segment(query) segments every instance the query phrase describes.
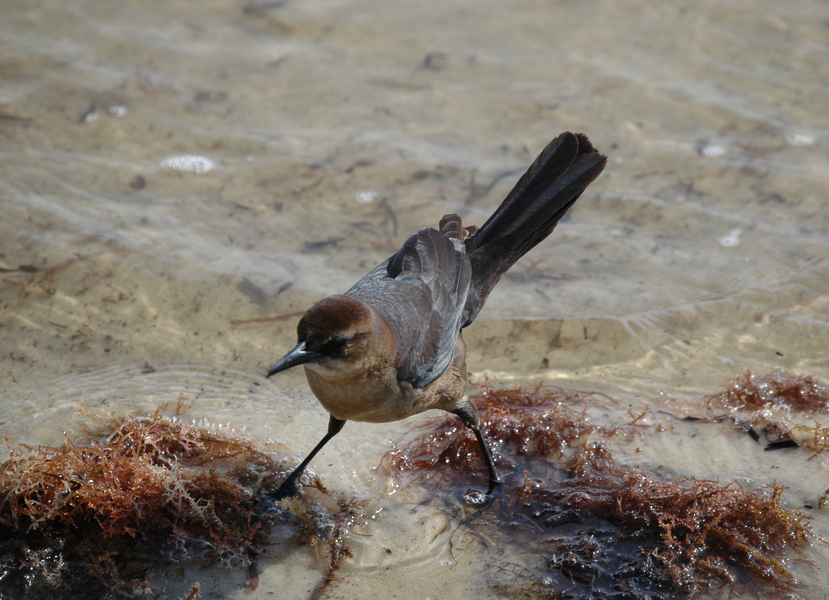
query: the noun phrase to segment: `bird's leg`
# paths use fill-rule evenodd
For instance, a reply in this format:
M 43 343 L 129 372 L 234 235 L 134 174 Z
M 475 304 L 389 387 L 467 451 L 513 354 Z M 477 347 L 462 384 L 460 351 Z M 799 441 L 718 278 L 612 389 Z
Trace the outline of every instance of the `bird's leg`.
M 275 492 L 269 497 L 275 501 L 297 494 L 298 489 L 296 482 L 307 466 L 318 452 L 325 446 L 328 441 L 341 431 L 346 421 L 337 419 L 331 415 L 329 422 L 328 431 L 322 439 L 310 453 L 279 487 Z
M 471 428 L 472 429 L 477 439 L 483 455 L 489 474 L 489 486 L 487 491 L 487 495 L 491 495 L 496 486 L 500 485 L 502 481 L 494 466 L 494 462 L 480 426 Z
M 477 410 L 468 400 L 466 404 L 450 412 L 452 412 L 460 417 L 466 426 L 472 430 L 476 437 L 480 447 L 489 475 L 489 487 L 486 495 L 491 495 L 496 486 L 500 485 L 502 481 L 496 470 L 492 457 L 480 425 L 480 418 Z

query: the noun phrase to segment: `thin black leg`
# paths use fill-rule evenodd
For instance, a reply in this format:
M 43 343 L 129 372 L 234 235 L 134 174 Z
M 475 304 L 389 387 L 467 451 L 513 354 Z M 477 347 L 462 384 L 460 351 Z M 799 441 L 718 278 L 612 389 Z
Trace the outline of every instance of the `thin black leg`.
M 331 439 L 342 429 L 346 421 L 337 419 L 331 415 L 329 422 L 328 431 L 322 439 L 310 453 L 288 477 L 273 494 L 270 494 L 270 498 L 276 501 L 295 495 L 298 491 L 296 482 L 307 466 L 315 456 L 327 443 Z
M 489 475 L 489 487 L 487 493 L 490 496 L 496 485 L 503 483 L 495 468 L 491 454 L 480 426 L 472 429 L 477 439 L 486 464 Z
M 463 420 L 464 424 L 472 430 L 475 435 L 480 447 L 489 475 L 489 487 L 486 495 L 491 495 L 496 486 L 500 485 L 502 481 L 496 470 L 493 460 L 482 430 L 480 426 L 480 419 L 477 410 L 470 402 L 468 405 L 451 412 L 457 415 Z

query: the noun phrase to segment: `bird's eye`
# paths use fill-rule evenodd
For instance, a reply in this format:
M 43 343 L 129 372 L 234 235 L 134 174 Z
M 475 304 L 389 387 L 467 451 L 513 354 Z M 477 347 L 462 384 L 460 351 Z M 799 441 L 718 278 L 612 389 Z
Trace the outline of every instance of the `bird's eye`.
M 341 353 L 347 344 L 349 339 L 347 337 L 339 336 L 333 336 L 323 347 L 323 352 L 327 354 L 332 355 Z

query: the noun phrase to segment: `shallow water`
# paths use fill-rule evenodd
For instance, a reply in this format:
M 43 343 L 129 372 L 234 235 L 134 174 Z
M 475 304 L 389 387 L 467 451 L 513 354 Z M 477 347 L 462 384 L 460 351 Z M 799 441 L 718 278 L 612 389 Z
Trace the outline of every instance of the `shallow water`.
M 465 332 L 471 381 L 507 386 L 538 381 L 609 394 L 625 405 L 643 406 L 669 396 L 692 400 L 720 390 L 744 367 L 762 375 L 777 369 L 829 379 L 829 151 L 829 50 L 825 4 L 800 0 L 786 3 L 498 2 L 111 2 L 11 3 L 0 21 L 0 222 L 1 430 L 12 444 L 51 443 L 83 435 L 75 402 L 90 411 L 142 414 L 164 401 L 187 400 L 189 417 L 283 444 L 299 457 L 323 434 L 327 418 L 297 372 L 266 381 L 261 375 L 294 341 L 298 313 L 324 295 L 342 291 L 398 248 L 408 234 L 456 211 L 469 223 L 482 223 L 545 144 L 562 130 L 584 131 L 609 158 L 608 167 L 553 235 L 505 276 L 476 324 Z M 385 477 L 374 470 L 381 456 L 409 431 L 413 421 L 384 426 L 350 423 L 313 464 L 329 485 L 365 498 L 383 496 L 382 508 L 331 596 L 401 591 L 408 597 L 495 595 L 480 567 L 491 551 L 472 541 L 447 559 L 447 544 L 444 512 L 384 494 Z M 695 437 L 690 430 L 678 438 L 651 439 L 633 460 L 756 487 L 778 480 L 788 486 L 789 505 L 811 504 L 828 485 L 826 461 L 803 454 L 763 453 L 734 433 Z M 287 589 L 304 598 L 320 576 L 308 554 L 290 551 L 265 569 L 257 596 Z M 818 542 L 801 577 L 813 589 L 826 589 L 825 548 Z M 242 595 L 243 575 L 219 572 L 213 593 Z M 825 538 L 827 519 L 815 509 L 814 530 Z M 385 543 L 401 552 L 378 554 Z

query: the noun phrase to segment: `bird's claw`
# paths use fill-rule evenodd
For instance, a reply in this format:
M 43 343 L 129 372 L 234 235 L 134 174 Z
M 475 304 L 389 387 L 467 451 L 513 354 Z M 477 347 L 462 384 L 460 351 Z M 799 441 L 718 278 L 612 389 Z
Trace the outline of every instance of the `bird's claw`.
M 503 491 L 503 480 L 499 478 L 494 480 L 492 479 L 489 480 L 489 486 L 487 490 L 486 495 L 489 499 L 496 495 L 500 496 Z
M 295 479 L 290 478 L 285 480 L 276 491 L 268 495 L 271 500 L 275 502 L 295 495 L 300 491 Z

